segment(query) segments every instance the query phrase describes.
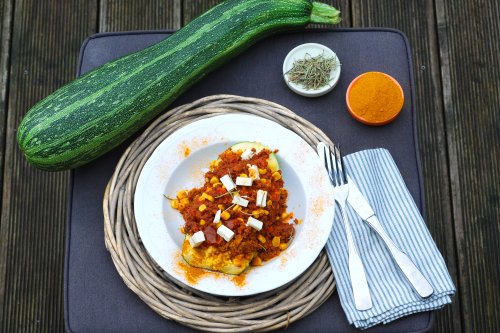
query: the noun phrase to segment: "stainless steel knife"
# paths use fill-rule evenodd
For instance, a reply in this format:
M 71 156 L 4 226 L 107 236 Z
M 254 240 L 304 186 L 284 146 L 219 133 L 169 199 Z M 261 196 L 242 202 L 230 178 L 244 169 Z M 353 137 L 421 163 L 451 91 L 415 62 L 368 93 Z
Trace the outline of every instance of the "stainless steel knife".
M 420 297 L 426 298 L 432 295 L 434 291 L 431 285 L 414 263 L 409 257 L 397 247 L 388 235 L 378 220 L 372 208 L 366 199 L 360 191 L 353 180 L 349 177 L 348 181 L 349 187 L 349 194 L 347 200 L 350 205 L 363 220 L 367 222 L 370 227 L 379 235 L 386 245 L 394 260 L 410 284 Z

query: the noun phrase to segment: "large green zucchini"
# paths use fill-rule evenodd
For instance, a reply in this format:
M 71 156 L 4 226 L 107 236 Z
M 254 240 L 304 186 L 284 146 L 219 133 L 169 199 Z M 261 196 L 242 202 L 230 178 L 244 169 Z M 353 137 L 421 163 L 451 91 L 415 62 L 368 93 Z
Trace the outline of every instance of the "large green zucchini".
M 340 21 L 339 11 L 328 5 L 307 0 L 226 0 L 205 13 L 166 39 L 150 47 L 99 67 L 64 86 L 36 104 L 29 110 L 19 126 L 17 138 L 19 145 L 29 162 L 38 168 L 54 171 L 72 168 L 85 164 L 117 146 L 163 110 L 185 90 L 209 72 L 262 38 L 271 34 L 306 26 L 309 22 L 334 24 Z

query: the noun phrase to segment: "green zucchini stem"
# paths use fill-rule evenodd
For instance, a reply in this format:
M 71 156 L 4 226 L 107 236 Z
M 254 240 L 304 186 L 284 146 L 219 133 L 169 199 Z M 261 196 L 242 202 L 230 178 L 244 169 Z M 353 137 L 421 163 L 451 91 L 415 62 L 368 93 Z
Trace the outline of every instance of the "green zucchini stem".
M 323 3 L 317 2 L 312 2 L 312 9 L 310 17 L 310 23 L 333 24 L 337 24 L 341 22 L 340 11 L 332 6 Z

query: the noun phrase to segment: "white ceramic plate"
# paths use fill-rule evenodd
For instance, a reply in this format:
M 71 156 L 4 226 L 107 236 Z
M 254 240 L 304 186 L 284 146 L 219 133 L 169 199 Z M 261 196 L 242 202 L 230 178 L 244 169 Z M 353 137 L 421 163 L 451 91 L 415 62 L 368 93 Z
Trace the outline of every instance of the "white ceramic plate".
M 337 84 L 340 78 L 341 68 L 340 62 L 336 54 L 331 49 L 324 45 L 316 43 L 305 43 L 307 44 L 302 44 L 296 47 L 289 52 L 286 57 L 283 64 L 283 77 L 288 87 L 293 91 L 300 95 L 307 97 L 318 97 L 324 95 L 332 90 Z M 329 84 L 322 88 L 314 90 L 306 90 L 302 85 L 293 83 L 288 80 L 287 74 L 292 68 L 295 61 L 299 59 L 303 59 L 307 55 L 314 57 L 319 55 L 322 54 L 326 57 L 333 57 L 336 61 L 338 65 L 331 71 Z
M 274 122 L 257 116 L 233 114 L 213 117 L 194 122 L 174 132 L 159 145 L 146 163 L 139 177 L 134 199 L 134 211 L 139 234 L 146 249 L 153 259 L 173 278 L 191 287 L 207 293 L 228 296 L 240 296 L 256 294 L 280 287 L 291 281 L 307 269 L 315 260 L 326 242 L 332 226 L 334 213 L 333 191 L 326 172 L 314 150 L 296 134 Z M 279 256 L 267 262 L 263 266 L 250 268 L 244 275 L 237 277 L 221 273 L 195 269 L 198 276 L 194 279 L 181 255 L 181 248 L 184 236 L 178 229 L 184 224 L 181 214 L 170 207 L 169 201 L 163 195 L 174 196 L 179 190 L 202 186 L 204 173 L 210 162 L 226 149 L 234 144 L 243 141 L 257 141 L 273 149 L 280 149 L 277 155 L 289 195 L 288 210 L 294 212 L 294 216 L 304 221 L 296 227 L 296 237 L 288 248 Z

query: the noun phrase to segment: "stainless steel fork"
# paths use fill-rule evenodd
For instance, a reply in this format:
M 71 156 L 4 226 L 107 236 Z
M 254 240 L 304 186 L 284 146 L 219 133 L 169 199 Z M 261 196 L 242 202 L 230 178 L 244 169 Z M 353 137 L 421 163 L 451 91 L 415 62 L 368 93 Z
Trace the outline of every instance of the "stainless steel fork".
M 349 192 L 348 181 L 345 168 L 339 147 L 334 147 L 333 155 L 329 146 L 325 145 L 323 153 L 324 157 L 325 166 L 328 172 L 331 183 L 335 187 L 334 192 L 334 199 L 339 205 L 342 215 L 342 219 L 346 235 L 348 246 L 348 260 L 349 272 L 355 305 L 356 309 L 362 311 L 370 309 L 372 306 L 371 296 L 366 277 L 365 271 L 355 243 L 351 227 L 347 217 L 345 208 L 346 202 Z M 335 158 L 331 157 L 335 154 Z

